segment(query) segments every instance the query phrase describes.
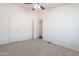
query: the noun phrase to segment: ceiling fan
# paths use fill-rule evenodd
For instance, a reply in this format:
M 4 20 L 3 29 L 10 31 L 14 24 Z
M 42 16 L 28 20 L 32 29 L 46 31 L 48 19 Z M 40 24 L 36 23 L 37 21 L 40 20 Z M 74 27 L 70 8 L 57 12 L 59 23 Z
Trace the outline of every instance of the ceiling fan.
M 33 12 L 36 8 L 42 8 L 40 9 L 45 10 L 45 7 L 43 6 L 39 3 L 23 3 L 26 4 L 31 4 L 35 6 L 32 8 Z

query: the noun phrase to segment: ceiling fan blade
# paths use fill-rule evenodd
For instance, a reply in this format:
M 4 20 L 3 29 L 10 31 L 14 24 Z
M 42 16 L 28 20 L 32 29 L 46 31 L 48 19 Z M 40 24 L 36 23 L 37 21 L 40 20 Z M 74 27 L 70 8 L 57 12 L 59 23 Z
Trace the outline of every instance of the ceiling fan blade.
M 40 7 L 44 10 L 46 9 L 44 7 L 40 5 Z
M 26 4 L 34 4 L 32 3 L 23 3 Z

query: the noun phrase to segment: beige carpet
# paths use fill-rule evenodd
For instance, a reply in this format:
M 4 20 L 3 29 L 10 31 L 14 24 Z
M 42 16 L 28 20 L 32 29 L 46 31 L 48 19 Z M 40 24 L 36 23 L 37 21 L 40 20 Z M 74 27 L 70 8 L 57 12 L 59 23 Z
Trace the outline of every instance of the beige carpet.
M 38 39 L 36 40 L 28 40 L 16 42 L 8 43 L 10 44 L 1 45 L 0 48 L 0 55 L 5 56 L 3 55 L 8 56 L 79 56 L 79 53 L 75 51 L 65 48 L 62 47 L 54 44 L 50 44 L 43 40 Z

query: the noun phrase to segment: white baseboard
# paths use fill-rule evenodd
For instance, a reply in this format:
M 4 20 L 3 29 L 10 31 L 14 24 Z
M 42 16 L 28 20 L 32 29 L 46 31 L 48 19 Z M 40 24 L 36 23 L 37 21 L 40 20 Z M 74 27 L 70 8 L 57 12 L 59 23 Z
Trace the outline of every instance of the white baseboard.
M 8 44 L 9 43 L 19 41 L 28 40 L 32 40 L 30 39 L 21 39 L 19 40 L 14 40 L 4 41 L 0 42 L 0 45 Z
M 47 41 L 52 42 L 52 43 L 62 47 L 65 48 L 69 49 L 76 52 L 79 52 L 79 50 L 77 49 L 72 48 L 65 45 L 64 45 L 52 40 L 49 40 L 45 38 L 44 40 Z

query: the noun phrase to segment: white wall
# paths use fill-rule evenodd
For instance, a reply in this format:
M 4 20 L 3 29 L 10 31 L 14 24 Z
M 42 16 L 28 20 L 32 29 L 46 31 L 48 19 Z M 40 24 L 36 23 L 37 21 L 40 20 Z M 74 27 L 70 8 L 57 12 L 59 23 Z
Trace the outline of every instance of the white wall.
M 12 4 L 0 4 L 0 44 L 4 44 L 10 42 L 24 40 L 32 39 L 32 22 L 34 15 L 33 16 L 32 12 L 28 11 L 28 10 L 16 5 Z
M 53 9 L 48 11 L 47 12 L 44 17 L 43 26 L 43 34 L 44 38 L 43 36 L 44 40 L 51 41 L 52 42 L 63 46 L 74 50 L 79 51 L 79 4 L 69 4 L 71 5 L 66 5 L 59 7 Z

